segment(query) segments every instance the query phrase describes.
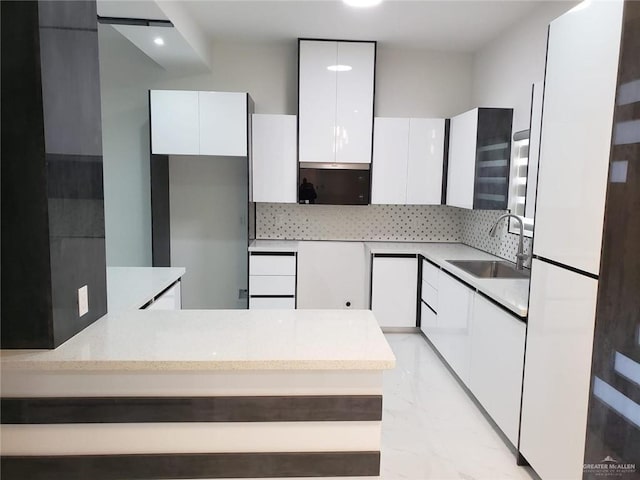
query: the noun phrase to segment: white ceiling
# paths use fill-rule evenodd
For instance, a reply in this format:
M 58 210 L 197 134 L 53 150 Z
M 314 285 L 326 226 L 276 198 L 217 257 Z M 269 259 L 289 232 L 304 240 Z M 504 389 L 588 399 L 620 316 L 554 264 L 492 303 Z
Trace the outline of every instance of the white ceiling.
M 180 3 L 211 40 L 247 42 L 279 42 L 303 37 L 341 39 L 376 40 L 387 46 L 430 49 L 444 51 L 474 51 L 506 29 L 515 24 L 533 10 L 542 1 L 528 0 L 509 1 L 483 0 L 468 1 L 460 0 L 419 1 L 386 0 L 380 5 L 372 8 L 360 9 L 350 7 L 337 0 L 265 0 L 261 1 L 237 0 L 219 0 L 197 1 L 186 0 Z

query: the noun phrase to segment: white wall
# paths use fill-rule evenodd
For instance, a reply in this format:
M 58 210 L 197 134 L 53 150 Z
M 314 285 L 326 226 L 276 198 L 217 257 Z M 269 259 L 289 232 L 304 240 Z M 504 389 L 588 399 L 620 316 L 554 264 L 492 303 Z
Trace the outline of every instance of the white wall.
M 429 50 L 386 48 L 379 44 L 377 53 L 376 76 L 375 116 L 386 117 L 424 117 L 447 118 L 472 108 L 471 97 L 473 58 L 471 54 L 434 52 Z
M 247 202 L 248 194 L 246 158 L 195 156 L 170 156 L 169 162 L 170 194 L 171 265 L 184 266 L 186 270 L 182 285 L 182 296 L 183 308 L 214 309 L 246 308 L 247 300 L 238 300 L 238 290 L 247 288 L 248 277 L 247 252 Z
M 541 2 L 527 17 L 476 52 L 473 58 L 473 67 L 472 102 L 475 107 L 503 107 L 514 108 L 513 132 L 529 128 L 529 120 L 532 82 L 543 81 L 546 55 L 547 30 L 549 22 L 565 12 L 578 2 L 572 1 Z

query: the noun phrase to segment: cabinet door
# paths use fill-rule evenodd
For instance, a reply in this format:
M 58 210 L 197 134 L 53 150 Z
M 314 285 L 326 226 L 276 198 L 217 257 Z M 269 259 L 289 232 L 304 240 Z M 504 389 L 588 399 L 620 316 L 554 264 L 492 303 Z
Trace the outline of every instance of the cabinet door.
M 437 328 L 429 337 L 447 362 L 465 384 L 469 385 L 469 375 L 471 344 L 472 312 L 474 291 L 441 270 L 438 283 L 438 301 Z
M 296 115 L 273 115 L 253 114 L 252 119 L 252 186 L 254 202 L 297 203 L 297 172 L 296 149 Z
M 599 272 L 600 253 L 615 97 L 623 1 L 613 2 L 592 2 L 568 13 L 551 22 L 549 33 L 535 219 L 534 254 L 595 274 Z
M 153 154 L 184 155 L 199 155 L 198 96 L 198 91 L 185 91 L 151 90 L 150 95 L 151 135 L 151 149 Z
M 300 243 L 298 249 L 297 303 L 298 309 L 366 309 L 366 288 L 364 243 L 360 242 L 306 241 Z
M 447 205 L 470 209 L 474 208 L 473 203 L 477 135 L 478 121 L 478 108 L 452 118 L 450 124 L 450 135 L 447 184 Z
M 371 309 L 381 327 L 416 327 L 417 299 L 417 258 L 373 257 L 372 296 Z
M 407 168 L 409 141 L 409 119 L 397 118 L 375 118 L 374 161 L 372 171 L 372 204 L 406 204 L 407 184 Z
M 301 40 L 299 46 L 299 162 L 335 162 L 336 110 L 337 71 L 327 69 L 337 64 L 337 42 Z
M 409 136 L 406 204 L 442 204 L 442 184 L 443 164 L 445 119 L 432 119 L 410 118 Z
M 337 72 L 336 119 L 336 163 L 371 163 L 372 144 L 375 50 L 375 43 L 369 42 L 337 42 L 337 64 L 351 67 L 350 70 Z
M 232 92 L 199 92 L 199 101 L 200 155 L 233 156 L 247 156 L 247 94 Z
M 473 328 L 471 338 L 471 362 L 469 388 L 514 446 L 518 445 L 518 440 L 526 326 L 524 322 L 517 319 L 479 295 L 475 295 L 473 311 Z
M 532 268 L 523 393 L 520 450 L 541 478 L 557 479 L 582 478 L 588 403 L 597 288 L 597 280 L 534 259 Z

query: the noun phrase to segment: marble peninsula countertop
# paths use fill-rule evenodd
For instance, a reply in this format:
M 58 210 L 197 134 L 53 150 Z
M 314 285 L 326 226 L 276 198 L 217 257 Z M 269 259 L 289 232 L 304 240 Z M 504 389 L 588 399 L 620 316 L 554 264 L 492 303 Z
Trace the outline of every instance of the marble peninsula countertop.
M 1 350 L 2 371 L 209 371 L 268 370 L 382 370 L 395 368 L 395 357 L 372 313 L 367 310 L 191 310 L 166 311 L 131 310 L 107 314 L 54 350 Z
M 179 267 L 107 267 L 107 307 L 109 312 L 114 312 L 141 308 L 156 296 L 185 274 L 185 268 Z

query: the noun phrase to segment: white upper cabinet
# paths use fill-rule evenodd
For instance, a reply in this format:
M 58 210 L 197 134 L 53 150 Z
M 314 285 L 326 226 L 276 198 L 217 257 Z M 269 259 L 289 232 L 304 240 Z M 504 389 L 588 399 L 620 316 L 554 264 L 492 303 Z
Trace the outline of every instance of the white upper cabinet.
M 153 154 L 183 155 L 247 156 L 247 131 L 249 99 L 247 93 L 152 90 L 150 94 L 151 129 L 151 150 Z
M 411 118 L 409 130 L 408 160 L 407 177 L 407 204 L 428 204 L 432 205 L 441 204 L 442 198 L 442 184 L 445 130 L 445 119 Z
M 253 202 L 297 203 L 297 172 L 296 149 L 296 115 L 277 115 L 255 114 L 252 117 L 252 198 Z
M 448 166 L 447 194 L 446 203 L 448 205 L 469 209 L 473 208 L 477 132 L 478 124 L 478 108 L 453 117 L 450 122 L 450 136 Z
M 403 118 L 375 118 L 375 129 L 373 157 L 371 204 L 407 204 L 407 176 L 409 145 L 409 119 Z
M 375 44 L 360 42 L 337 42 L 337 64 L 352 67 L 349 71 L 338 72 L 337 77 L 336 102 L 336 163 L 371 163 L 373 116 Z
M 199 154 L 199 123 L 198 91 L 191 91 L 151 90 L 150 95 L 151 139 L 151 149 L 153 154 L 176 154 L 195 155 Z
M 299 40 L 299 162 L 346 163 L 370 163 L 373 121 L 373 99 L 375 60 L 375 42 L 347 42 L 312 40 Z
M 320 41 L 300 41 L 299 47 L 299 162 L 335 162 L 335 135 L 337 72 L 326 68 L 337 63 L 337 43 Z
M 210 92 L 200 91 L 199 96 L 199 103 L 200 155 L 235 156 L 247 156 L 247 94 L 232 92 Z
M 508 205 L 509 182 L 513 109 L 505 108 L 477 108 L 459 115 L 451 119 L 449 146 L 449 155 L 447 189 L 447 205 L 470 209 L 506 210 Z
M 445 119 L 393 118 L 376 118 L 374 133 L 374 159 L 372 175 L 372 204 L 441 204 L 441 199 L 445 125 Z
M 552 22 L 549 31 L 536 208 L 534 254 L 595 274 L 599 272 L 604 210 L 615 98 L 623 5 L 622 1 L 611 2 L 597 1 L 571 11 Z

